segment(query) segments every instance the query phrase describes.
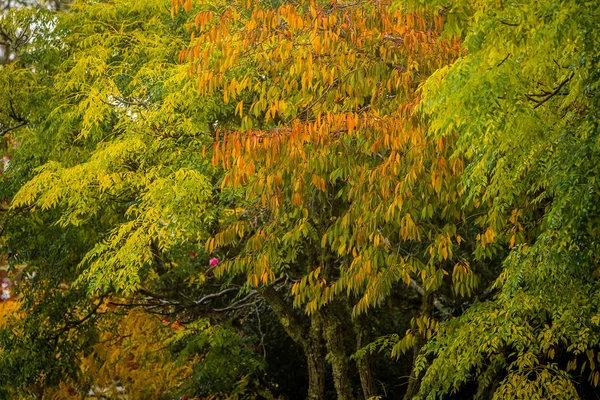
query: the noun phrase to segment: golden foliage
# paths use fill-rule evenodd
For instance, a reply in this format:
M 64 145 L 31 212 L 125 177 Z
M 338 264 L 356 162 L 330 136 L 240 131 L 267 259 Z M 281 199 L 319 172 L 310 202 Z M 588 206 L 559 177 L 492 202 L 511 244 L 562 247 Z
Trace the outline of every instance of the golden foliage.
M 168 341 L 176 327 L 164 323 L 157 317 L 139 310 L 131 310 L 124 315 L 116 317 L 109 322 L 105 322 L 99 343 L 94 346 L 92 353 L 82 361 L 81 368 L 85 383 L 89 384 L 94 392 L 110 398 L 155 399 L 170 394 L 174 394 L 190 377 L 193 368 L 188 364 L 182 364 L 175 360 L 168 348 Z M 51 396 L 55 400 L 72 398 L 73 386 L 68 382 L 64 382 Z

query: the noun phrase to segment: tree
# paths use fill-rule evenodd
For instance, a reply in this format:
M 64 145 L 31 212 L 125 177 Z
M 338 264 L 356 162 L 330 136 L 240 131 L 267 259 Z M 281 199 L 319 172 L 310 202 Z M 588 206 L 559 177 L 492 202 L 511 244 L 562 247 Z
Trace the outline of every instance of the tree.
M 12 207 L 2 209 L 2 252 L 8 255 L 11 269 L 33 277 L 16 285 L 23 316 L 4 328 L 0 336 L 1 364 L 14 366 L 0 373 L 0 386 L 13 396 L 33 387 L 38 398 L 49 388 L 65 381 L 74 382 L 82 378 L 81 363 L 107 330 L 102 307 L 115 292 L 136 297 L 120 306 L 128 310 L 131 304 L 147 307 L 151 311 L 188 319 L 192 315 L 205 317 L 212 308 L 225 308 L 239 290 L 233 287 L 224 292 L 208 270 L 208 255 L 195 256 L 199 243 L 219 214 L 212 190 L 213 169 L 202 155 L 202 147 L 211 141 L 209 121 L 221 112 L 214 101 L 195 102 L 184 66 L 177 65 L 177 53 L 187 36 L 184 16 L 172 19 L 164 2 L 156 1 L 133 4 L 123 1 L 108 4 L 83 1 L 75 2 L 67 12 L 56 14 L 42 8 L 22 8 L 5 15 L 0 22 L 6 32 L 36 31 L 23 42 L 16 57 L 0 69 L 0 79 L 8 90 L 0 95 L 0 125 L 4 142 L 12 159 L 2 175 L 2 203 L 12 201 Z M 198 302 L 188 299 L 197 296 Z
M 599 37 L 597 31 L 597 4 L 570 1 L 517 3 L 456 1 L 448 8 L 437 5 L 446 15 L 451 34 L 463 32 L 466 54 L 449 67 L 439 70 L 425 83 L 422 109 L 431 117 L 431 125 L 438 138 L 457 135 L 456 155 L 470 160 L 462 180 L 470 203 L 486 202 L 492 205 L 482 218 L 497 244 L 511 248 L 503 263 L 503 271 L 494 284 L 498 291 L 492 300 L 476 304 L 462 316 L 451 321 L 427 348 L 430 359 L 419 397 L 433 399 L 453 393 L 459 398 L 472 391 L 480 398 L 586 398 L 595 393 L 600 373 L 597 369 L 599 344 L 597 259 L 598 183 L 598 87 Z M 498 246 L 490 246 L 482 255 L 491 255 Z M 480 236 L 481 245 L 491 238 Z
M 188 395 L 236 398 L 252 397 L 367 398 L 382 394 L 397 398 L 585 398 L 596 394 L 599 379 L 597 233 L 598 37 L 594 4 L 571 1 L 525 3 L 485 2 L 393 2 L 188 0 L 139 2 L 76 0 L 70 8 L 22 7 L 2 13 L 0 20 L 0 86 L 0 141 L 5 157 L 0 180 L 0 246 L 16 299 L 2 305 L 2 312 L 18 306 L 0 328 L 0 365 L 0 392 L 3 397 L 69 395 L 75 387 L 81 394 L 94 387 L 122 389 L 137 397 Z M 149 375 L 137 367 L 145 363 L 164 377 L 165 385 L 148 388 Z M 382 351 L 400 362 L 383 365 Z M 127 339 L 114 334 L 114 324 L 121 324 Z
M 207 243 L 207 252 L 218 249 L 228 257 L 216 270 L 220 276 L 242 275 L 269 303 L 292 338 L 301 345 L 308 360 L 311 399 L 323 397 L 323 337 L 339 399 L 354 397 L 349 370 L 349 352 L 344 343 L 343 321 L 348 320 L 350 307 L 355 315 L 363 314 L 369 306 L 381 304 L 400 280 L 424 296 L 422 315 L 411 332 L 396 348 L 402 352 L 417 344 L 417 349 L 436 326 L 432 306 L 447 317 L 452 309 L 434 294 L 449 273 L 457 293 L 468 294 L 477 281 L 465 257 L 453 257 L 464 237 L 470 234 L 465 221 L 469 209 L 461 209 L 458 177 L 463 168 L 461 158 L 450 161 L 452 138 L 428 139 L 426 123 L 411 114 L 419 100 L 416 88 L 433 70 L 452 61 L 460 53 L 457 40 L 440 39 L 441 17 L 425 9 L 419 13 L 401 12 L 384 2 L 374 3 L 303 2 L 278 4 L 235 2 L 203 2 L 203 10 L 196 15 L 190 46 L 179 57 L 191 61 L 190 71 L 197 74 L 200 96 L 222 95 L 225 103 L 234 105 L 240 124 L 220 123 L 212 160 L 228 169 L 222 187 L 243 190 L 244 200 L 233 218 Z M 358 359 L 364 397 L 374 395 L 368 364 Z M 269 286 L 282 276 L 295 284 L 279 293 Z M 307 321 L 290 307 L 289 296 L 310 315 Z M 410 392 L 416 390 L 418 379 L 413 376 Z M 189 1 L 175 4 L 189 8 Z M 364 335 L 364 325 L 355 330 Z
M 354 396 L 348 355 L 368 341 L 367 315 L 348 323 L 351 308 L 357 316 L 389 295 L 394 284 L 402 281 L 424 297 L 421 315 L 397 349 L 403 352 L 416 344 L 416 350 L 435 326 L 435 320 L 449 314 L 452 300 L 441 300 L 442 292 L 467 294 L 476 284 L 467 260 L 452 257 L 467 231 L 463 232 L 465 213 L 458 208 L 457 176 L 462 161 L 448 162 L 451 140 L 428 140 L 424 122 L 410 115 L 419 98 L 414 89 L 433 70 L 458 56 L 458 42 L 439 38 L 441 18 L 423 9 L 422 14 L 393 11 L 388 4 L 321 4 L 246 6 L 223 3 L 206 4 L 194 20 L 198 30 L 189 51 L 179 54 L 202 72 L 196 88 L 187 79 L 184 67 L 168 63 L 186 17 L 177 15 L 173 39 L 139 22 L 141 17 L 155 15 L 159 3 L 140 6 L 75 3 L 51 33 L 61 39 L 61 46 L 48 46 L 33 77 L 43 89 L 20 108 L 27 110 L 28 130 L 19 135 L 23 148 L 12 161 L 23 173 L 13 203 L 15 209 L 38 209 L 65 229 L 82 234 L 86 241 L 72 262 L 80 268 L 70 280 L 87 292 L 141 294 L 149 307 L 172 307 L 177 312 L 201 308 L 207 299 L 227 299 L 239 291 L 234 286 L 206 295 L 202 283 L 212 276 L 188 255 L 220 225 L 199 262 L 218 246 L 231 257 L 215 270 L 230 280 L 243 273 L 247 292 L 234 307 L 260 293 L 278 316 L 289 335 L 303 348 L 308 360 L 311 398 L 322 398 L 325 386 L 324 354 L 328 353 L 338 394 L 342 399 Z M 218 194 L 211 187 L 219 178 L 203 156 L 215 128 L 234 131 L 212 153 L 215 164 L 223 160 L 230 173 Z M 356 359 L 364 397 L 373 395 L 372 375 L 367 359 Z M 292 308 L 289 295 L 311 315 L 307 318 Z M 272 55 L 255 46 L 261 41 L 276 47 Z M 356 334 L 351 352 L 343 339 L 349 331 Z M 25 166 L 28 154 L 35 154 L 33 175 Z M 451 271 L 453 277 L 440 292 L 444 276 Z M 241 145 L 255 147 L 252 154 L 239 151 Z M 195 102 L 194 88 L 203 94 L 203 102 Z M 414 375 L 410 391 L 419 382 Z

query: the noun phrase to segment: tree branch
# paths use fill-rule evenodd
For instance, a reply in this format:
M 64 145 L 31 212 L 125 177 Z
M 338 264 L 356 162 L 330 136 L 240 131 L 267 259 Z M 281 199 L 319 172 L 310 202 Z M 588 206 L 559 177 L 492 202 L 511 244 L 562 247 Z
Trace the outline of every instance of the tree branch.
M 526 97 L 531 101 L 535 102 L 537 104 L 532 108 L 536 109 L 541 106 L 549 100 L 555 96 L 559 94 L 560 90 L 573 78 L 575 72 L 571 72 L 571 74 L 561 82 L 556 87 L 553 91 L 549 93 L 535 94 L 526 94 Z M 536 100 L 532 97 L 542 97 L 547 96 L 540 100 Z
M 444 315 L 449 317 L 452 313 L 451 309 L 443 304 L 438 298 L 434 296 L 433 299 L 433 304 L 438 311 L 439 311 Z M 409 286 L 417 291 L 421 296 L 425 296 L 426 292 L 425 291 L 415 280 L 411 278 Z
M 198 305 L 202 305 L 208 301 L 209 300 L 220 297 L 228 293 L 235 291 L 239 291 L 239 288 L 228 288 L 218 292 L 207 295 L 196 301 L 193 302 Z
M 0 132 L 0 137 L 2 137 L 12 131 L 20 128 L 27 125 L 27 123 L 29 122 L 25 121 L 14 126 L 7 128 Z

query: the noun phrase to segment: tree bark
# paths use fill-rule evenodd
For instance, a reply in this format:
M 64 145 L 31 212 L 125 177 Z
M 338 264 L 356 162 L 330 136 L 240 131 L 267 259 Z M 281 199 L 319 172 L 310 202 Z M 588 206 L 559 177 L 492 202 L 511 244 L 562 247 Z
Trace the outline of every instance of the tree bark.
M 370 360 L 370 354 L 366 353 L 363 357 L 356 358 L 356 364 L 359 374 L 364 399 L 367 400 L 372 397 L 376 396 L 376 392 L 372 372 Z M 366 317 L 361 315 L 356 318 L 353 322 L 356 338 L 356 350 L 358 351 L 368 343 L 369 339 L 369 331 Z
M 307 360 L 309 380 L 308 400 L 320 400 L 323 398 L 325 389 L 325 356 L 321 338 L 322 336 L 321 325 L 317 317 L 313 315 L 311 318 L 311 325 L 307 345 L 305 345 L 304 350 Z
M 409 379 L 407 390 L 403 400 L 409 400 L 416 396 L 419 390 L 421 379 L 421 374 L 416 375 L 415 371 L 414 366 L 416 359 L 420 353 L 423 343 L 420 335 L 417 342 L 413 348 L 413 358 L 412 363 L 413 365 Z
M 321 311 L 324 322 L 323 331 L 327 347 L 328 353 L 327 357 L 332 367 L 333 378 L 338 400 L 349 400 L 354 399 L 352 387 L 348 374 L 349 370 L 349 364 L 347 355 L 344 346 L 341 322 L 333 310 L 328 307 Z
M 417 342 L 413 348 L 413 353 L 412 368 L 408 384 L 407 391 L 404 397 L 404 400 L 410 400 L 418 394 L 423 373 L 416 374 L 415 369 L 415 362 L 421 351 L 426 341 L 425 336 L 419 332 L 414 332 L 417 338 Z M 430 315 L 434 304 L 434 297 L 426 293 L 425 293 L 422 300 L 420 316 L 426 315 Z
M 321 324 L 317 314 L 311 316 L 309 328 L 295 315 L 291 306 L 286 303 L 278 292 L 272 287 L 264 287 L 257 290 L 271 307 L 288 335 L 295 342 L 301 346 L 306 357 L 309 381 L 308 396 L 308 400 L 323 400 L 325 392 L 325 372 L 324 351 L 321 336 Z

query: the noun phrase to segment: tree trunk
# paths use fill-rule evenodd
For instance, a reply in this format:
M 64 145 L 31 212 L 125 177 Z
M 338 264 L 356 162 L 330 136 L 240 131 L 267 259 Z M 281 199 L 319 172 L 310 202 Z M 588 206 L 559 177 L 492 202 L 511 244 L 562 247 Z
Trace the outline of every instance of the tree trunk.
M 308 400 L 320 400 L 324 397 L 325 379 L 325 368 L 323 356 L 320 352 L 316 353 L 310 352 L 306 353 L 309 380 L 308 395 Z
M 419 390 L 421 378 L 421 374 L 416 375 L 414 366 L 416 359 L 420 353 L 423 343 L 422 339 L 419 335 L 417 342 L 413 348 L 413 357 L 412 364 L 413 366 L 409 378 L 408 386 L 407 391 L 404 397 L 404 400 L 409 400 L 416 396 Z
M 420 332 L 415 332 L 417 340 L 413 349 L 413 353 L 412 368 L 408 384 L 407 391 L 404 397 L 404 400 L 411 400 L 415 396 L 416 396 L 419 390 L 423 373 L 415 374 L 415 362 L 421 351 L 426 341 L 425 336 Z M 424 294 L 421 306 L 421 316 L 426 315 L 430 315 L 434 300 L 432 295 Z
M 308 396 L 308 400 L 323 400 L 325 392 L 325 372 L 324 351 L 321 336 L 321 324 L 317 314 L 310 317 L 310 327 L 307 328 L 298 318 L 294 313 L 292 307 L 286 303 L 278 292 L 272 287 L 259 288 L 259 292 L 270 306 L 290 338 L 295 342 L 301 346 L 306 357 L 309 381 Z
M 356 364 L 359 374 L 363 395 L 366 400 L 376 395 L 370 360 L 371 355 L 367 353 L 362 357 L 356 359 Z M 356 350 L 358 351 L 368 343 L 369 339 L 369 329 L 366 317 L 361 315 L 354 320 L 354 327 L 356 338 Z
M 324 358 L 322 352 L 318 351 L 319 352 L 306 352 L 309 382 L 308 393 L 308 400 L 319 400 L 323 399 L 325 390 L 325 367 Z
M 349 364 L 347 355 L 344 346 L 340 320 L 330 308 L 326 308 L 321 313 L 324 323 L 323 331 L 328 351 L 328 360 L 331 364 L 335 387 L 337 394 L 338 400 L 349 400 L 354 398 L 352 387 L 348 374 L 349 370 Z
M 325 356 L 322 341 L 322 332 L 320 320 L 317 315 L 310 316 L 311 324 L 308 337 L 304 349 L 305 354 L 307 359 L 307 363 L 309 379 L 308 400 L 320 400 L 323 398 L 325 390 Z

